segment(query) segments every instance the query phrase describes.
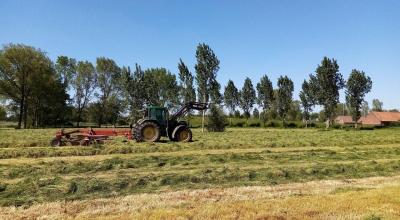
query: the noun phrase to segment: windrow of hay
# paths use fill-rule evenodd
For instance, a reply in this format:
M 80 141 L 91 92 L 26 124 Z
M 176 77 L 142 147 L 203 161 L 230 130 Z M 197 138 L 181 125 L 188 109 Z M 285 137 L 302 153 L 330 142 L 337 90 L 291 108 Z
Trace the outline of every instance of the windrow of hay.
M 164 192 L 156 194 L 142 194 L 102 199 L 96 199 L 76 201 L 64 201 L 36 204 L 27 208 L 7 207 L 0 208 L 0 219 L 89 219 L 93 218 L 110 219 L 173 219 L 179 218 L 188 219 L 230 219 L 234 218 L 251 219 L 259 218 L 264 219 L 347 219 L 359 219 L 374 215 L 390 218 L 400 218 L 400 176 L 392 177 L 375 177 L 359 179 L 314 181 L 303 183 L 294 183 L 271 186 L 261 186 L 222 188 L 195 190 L 185 190 L 173 192 Z

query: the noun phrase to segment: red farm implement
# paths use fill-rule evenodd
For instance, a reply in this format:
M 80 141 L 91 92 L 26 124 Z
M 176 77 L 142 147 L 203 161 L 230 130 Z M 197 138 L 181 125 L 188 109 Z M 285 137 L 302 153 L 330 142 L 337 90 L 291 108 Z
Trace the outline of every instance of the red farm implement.
M 53 146 L 77 145 L 81 145 L 85 146 L 96 143 L 99 144 L 103 143 L 105 140 L 109 140 L 111 136 L 123 136 L 128 139 L 132 139 L 131 129 L 127 128 L 102 128 L 96 129 L 88 128 L 86 129 L 78 129 L 67 131 L 63 129 L 59 130 L 56 135 L 52 140 L 50 144 Z

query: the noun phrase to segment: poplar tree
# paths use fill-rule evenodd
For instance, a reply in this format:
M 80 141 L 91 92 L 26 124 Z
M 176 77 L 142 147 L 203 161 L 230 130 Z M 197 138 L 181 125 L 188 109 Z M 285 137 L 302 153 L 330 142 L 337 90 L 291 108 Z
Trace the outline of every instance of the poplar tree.
M 239 104 L 239 92 L 234 83 L 232 80 L 229 80 L 226 87 L 225 86 L 224 95 L 224 101 L 225 105 L 229 110 L 230 114 L 233 114 L 235 110 L 235 109 Z
M 282 118 L 283 123 L 285 123 L 285 120 L 288 112 L 291 106 L 293 92 L 294 90 L 294 86 L 292 80 L 290 79 L 286 76 L 281 76 L 278 80 L 277 86 L 278 84 L 277 97 L 276 102 L 279 116 Z
M 202 43 L 197 46 L 196 54 L 197 64 L 195 65 L 196 75 L 196 81 L 198 88 L 198 100 L 201 102 L 208 103 L 210 100 L 218 105 L 222 101 L 222 97 L 219 91 L 221 85 L 217 81 L 217 73 L 219 69 L 219 61 L 217 57 L 211 48 L 207 44 Z M 202 125 L 202 130 L 204 133 L 204 126 L 205 110 L 203 110 Z
M 188 68 L 182 60 L 181 58 L 178 65 L 179 72 L 180 86 L 180 96 L 184 103 L 191 102 L 189 101 L 194 101 L 196 97 L 196 95 L 193 83 L 194 78 L 192 74 L 189 70 Z
M 357 70 L 353 69 L 351 73 L 347 82 L 346 89 L 346 100 L 349 105 L 350 109 L 350 112 L 355 123 L 355 127 L 357 127 L 357 123 L 359 119 L 361 116 L 361 110 L 365 95 L 371 91 L 372 87 L 372 80 L 362 71 Z
M 250 78 L 247 77 L 245 80 L 242 90 L 240 92 L 240 105 L 244 112 L 244 115 L 246 115 L 248 119 L 248 117 L 250 114 L 250 112 L 255 102 L 256 96 L 256 94 L 252 83 Z
M 302 90 L 299 95 L 302 107 L 303 107 L 303 117 L 305 121 L 306 127 L 308 126 L 308 123 L 310 119 L 310 114 L 314 105 L 315 101 L 309 84 L 305 79 L 302 85 Z
M 274 96 L 273 87 L 272 83 L 267 76 L 268 75 L 263 75 L 259 83 L 257 83 L 257 86 L 256 86 L 258 94 L 257 100 L 258 104 L 262 106 L 263 110 L 266 111 L 270 109 L 274 100 Z

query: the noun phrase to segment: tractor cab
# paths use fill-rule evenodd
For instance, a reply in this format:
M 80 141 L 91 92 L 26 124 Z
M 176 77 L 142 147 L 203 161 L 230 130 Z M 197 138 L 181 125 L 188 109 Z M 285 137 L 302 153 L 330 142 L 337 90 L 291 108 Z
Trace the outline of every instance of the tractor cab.
M 144 118 L 155 121 L 161 125 L 166 125 L 167 119 L 168 121 L 168 112 L 166 108 L 157 106 L 149 106 L 145 111 L 145 113 Z

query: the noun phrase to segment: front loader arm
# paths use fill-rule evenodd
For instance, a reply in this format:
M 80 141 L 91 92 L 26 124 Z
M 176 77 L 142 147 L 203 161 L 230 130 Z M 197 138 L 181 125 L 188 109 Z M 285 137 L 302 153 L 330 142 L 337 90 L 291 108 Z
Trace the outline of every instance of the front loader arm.
M 173 114 L 172 113 L 171 119 L 173 119 L 173 120 L 185 115 L 186 114 L 191 110 L 204 110 L 208 109 L 208 105 L 207 103 L 195 102 L 188 102 L 186 103 L 178 109 L 178 111 Z

